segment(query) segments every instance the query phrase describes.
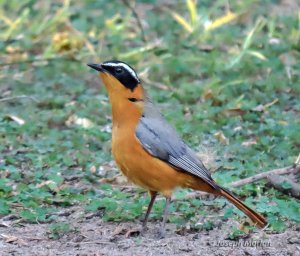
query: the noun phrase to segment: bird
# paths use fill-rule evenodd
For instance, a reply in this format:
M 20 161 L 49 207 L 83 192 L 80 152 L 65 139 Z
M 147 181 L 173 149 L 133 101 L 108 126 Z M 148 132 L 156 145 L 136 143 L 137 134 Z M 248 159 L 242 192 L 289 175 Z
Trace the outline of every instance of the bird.
M 188 188 L 213 194 L 217 196 L 223 196 L 249 217 L 255 226 L 262 228 L 266 226 L 267 222 L 266 218 L 249 207 L 236 197 L 232 192 L 216 183 L 208 170 L 201 161 L 191 147 L 186 144 L 173 127 L 168 122 L 154 104 L 143 87 L 142 83 L 135 70 L 127 63 L 117 60 L 111 60 L 96 64 L 86 64 L 90 67 L 98 72 L 102 81 L 106 88 L 111 106 L 112 116 L 112 154 L 118 167 L 125 176 L 132 182 L 148 191 L 151 197 L 142 226 L 142 230 L 146 229 L 150 213 L 156 198 L 158 194 L 162 194 L 166 199 L 162 220 L 159 231 L 159 235 L 162 239 L 165 235 L 165 228 L 172 194 L 176 188 Z

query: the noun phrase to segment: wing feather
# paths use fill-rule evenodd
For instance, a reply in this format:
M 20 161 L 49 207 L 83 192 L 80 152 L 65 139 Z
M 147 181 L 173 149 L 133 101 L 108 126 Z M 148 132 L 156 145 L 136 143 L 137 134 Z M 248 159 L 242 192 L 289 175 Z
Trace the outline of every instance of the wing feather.
M 154 106 L 152 103 L 148 103 L 145 107 L 144 113 L 136 129 L 136 135 L 146 151 L 150 154 L 168 163 L 176 168 L 194 175 L 208 182 L 212 186 L 214 187 L 214 183 L 209 172 L 191 148 L 187 145 L 184 142 L 178 135 L 172 126 L 168 123 Z

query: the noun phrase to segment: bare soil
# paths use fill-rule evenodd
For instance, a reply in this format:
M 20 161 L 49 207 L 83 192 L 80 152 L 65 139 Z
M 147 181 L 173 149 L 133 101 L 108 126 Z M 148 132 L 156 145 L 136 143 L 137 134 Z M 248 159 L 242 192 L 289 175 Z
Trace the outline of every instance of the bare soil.
M 16 225 L 16 221 L 5 219 L 0 220 L 0 255 L 44 256 L 61 255 L 95 256 L 106 255 L 189 255 L 199 255 L 204 256 L 213 255 L 217 255 L 221 256 L 226 255 L 234 256 L 247 255 L 268 255 L 276 256 L 291 255 L 300 256 L 300 233 L 297 228 L 291 226 L 290 230 L 280 234 L 271 234 L 265 230 L 252 233 L 247 238 L 237 241 L 226 240 L 229 231 L 233 226 L 237 226 L 240 224 L 233 220 L 222 222 L 215 229 L 208 231 L 178 231 L 175 225 L 167 223 L 167 228 L 166 237 L 162 239 L 157 239 L 157 232 L 159 229 L 159 222 L 149 222 L 147 232 L 142 235 L 132 236 L 126 237 L 126 231 L 140 227 L 140 221 L 116 223 L 105 222 L 96 214 L 86 214 L 81 208 L 73 207 L 58 213 L 59 221 L 70 223 L 72 230 L 55 240 L 49 238 L 49 224 L 20 224 Z

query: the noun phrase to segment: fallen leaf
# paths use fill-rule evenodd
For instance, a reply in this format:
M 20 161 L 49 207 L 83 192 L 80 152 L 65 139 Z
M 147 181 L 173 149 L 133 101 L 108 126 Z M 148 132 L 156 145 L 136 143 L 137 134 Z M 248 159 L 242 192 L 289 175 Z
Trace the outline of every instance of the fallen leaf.
M 0 221 L 0 227 L 10 227 L 10 224 L 9 223 L 4 221 Z
M 96 173 L 97 170 L 96 165 L 95 167 L 94 165 L 90 167 L 90 171 L 93 173 Z
M 5 242 L 10 243 L 18 240 L 18 237 L 4 234 L 0 234 L 0 235 L 4 240 Z
M 0 170 L 0 178 L 6 178 L 10 175 L 10 171 L 8 170 Z
M 117 226 L 113 232 L 112 235 L 114 236 L 118 235 L 122 235 L 126 234 L 127 230 L 124 226 L 120 225 L 122 226 Z
M 197 47 L 202 51 L 207 52 L 212 52 L 210 51 L 214 50 L 214 46 L 209 44 L 201 44 Z
M 231 109 L 227 109 L 222 112 L 227 116 L 243 116 L 246 112 L 246 111 L 239 108 L 233 108 Z
M 256 145 L 257 143 L 255 139 L 253 140 L 252 138 L 251 140 L 245 141 L 240 145 L 247 147 L 252 145 Z
M 234 130 L 235 132 L 243 130 L 242 129 L 242 127 L 240 126 L 238 126 L 234 128 Z
M 80 37 L 71 31 L 61 31 L 63 32 L 58 32 L 53 35 L 52 42 L 52 46 L 54 50 L 55 51 L 60 53 L 74 51 L 80 50 L 82 47 L 84 42 L 83 41 Z
M 46 180 L 48 181 L 44 181 L 36 185 L 37 188 L 40 188 L 47 185 L 52 185 L 50 184 L 56 185 L 54 181 L 50 180 Z
M 208 89 L 204 91 L 203 96 L 204 99 L 207 100 L 214 98 L 214 97 L 213 93 L 211 89 Z
M 253 110 L 251 111 L 259 112 L 263 112 L 264 110 L 264 105 L 260 104 L 261 105 L 258 105 L 250 110 Z
M 214 135 L 214 136 L 217 140 L 223 144 L 224 144 L 228 145 L 229 143 L 229 139 L 227 138 L 226 137 L 222 131 L 218 131 L 220 132 L 216 132 Z
M 128 179 L 124 176 L 120 174 L 118 175 L 117 175 L 111 178 L 104 178 L 99 180 L 100 183 L 107 183 L 117 185 L 122 185 L 129 184 Z
M 20 245 L 27 245 L 27 243 L 22 239 L 18 237 L 10 235 L 2 234 L 0 234 L 0 235 L 6 243 L 14 243 Z
M 84 128 L 90 128 L 94 126 L 93 122 L 87 118 L 83 118 L 79 117 L 76 115 L 71 115 L 67 120 L 65 123 L 67 126 L 75 125 L 73 124 L 80 126 Z
M 13 115 L 8 114 L 4 116 L 4 119 L 8 120 L 13 121 L 20 125 L 24 125 L 25 124 L 25 120 L 22 120 L 24 119 L 18 117 L 14 115 Z
M 278 102 L 278 99 L 277 98 L 275 99 L 271 102 L 264 105 L 260 104 L 257 106 L 251 109 L 253 111 L 259 112 L 263 112 L 267 110 L 266 109 Z

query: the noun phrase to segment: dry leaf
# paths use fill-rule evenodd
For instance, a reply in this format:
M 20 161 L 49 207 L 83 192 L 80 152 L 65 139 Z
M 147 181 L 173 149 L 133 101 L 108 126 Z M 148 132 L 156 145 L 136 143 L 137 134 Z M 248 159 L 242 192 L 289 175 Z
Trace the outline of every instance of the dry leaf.
M 251 111 L 259 112 L 263 112 L 264 110 L 264 105 L 260 104 L 261 105 L 258 105 L 250 110 L 253 110 Z
M 263 112 L 267 110 L 266 109 L 278 102 L 278 99 L 277 98 L 275 99 L 271 102 L 264 105 L 261 104 L 251 109 L 253 111 L 259 112 Z
M 204 99 L 207 100 L 214 98 L 214 97 L 213 93 L 211 89 L 208 89 L 204 91 L 203 96 Z
M 214 50 L 214 46 L 209 44 L 202 44 L 197 47 L 202 51 L 207 52 L 212 52 L 210 51 Z
M 242 144 L 242 146 L 243 146 L 247 147 L 252 145 L 256 145 L 257 143 L 255 139 L 253 140 L 254 139 L 246 141 L 245 140 Z
M 238 126 L 233 129 L 235 132 L 241 131 L 243 128 L 240 126 Z
M 223 144 L 224 144 L 228 145 L 229 143 L 229 139 L 225 137 L 224 133 L 221 131 L 217 132 L 214 134 L 214 136 L 217 140 Z
M 10 226 L 9 222 L 1 221 L 0 222 L 0 227 L 10 227 Z
M 96 173 L 97 169 L 96 166 L 92 166 L 91 165 L 90 170 L 92 173 Z
M 0 235 L 3 239 L 5 242 L 9 243 L 14 242 L 18 240 L 18 237 L 4 234 L 0 234 Z
M 7 178 L 10 174 L 9 170 L 0 170 L 0 178 Z
M 75 51 L 81 49 L 83 45 L 83 40 L 77 35 L 76 35 L 70 31 L 65 31 L 61 32 L 55 33 L 52 39 L 52 46 L 54 50 L 55 51 L 60 53 L 64 52 Z
M 25 124 L 25 120 L 22 120 L 24 119 L 18 117 L 14 115 L 13 115 L 8 114 L 4 116 L 4 119 L 16 122 L 17 123 L 20 125 L 24 125 Z
M 243 222 L 241 225 L 240 223 L 239 229 L 245 233 L 245 234 L 249 235 L 250 233 L 249 225 L 247 221 Z
M 54 181 L 50 180 L 46 180 L 48 181 L 44 181 L 36 185 L 37 188 L 40 188 L 44 186 L 49 185 L 51 184 L 56 185 Z
M 114 236 L 118 235 L 122 235 L 126 234 L 127 230 L 124 226 L 120 225 L 122 226 L 117 226 L 113 232 L 112 235 Z
M 231 109 L 227 109 L 222 112 L 227 116 L 243 116 L 246 112 L 246 111 L 239 108 L 233 108 Z
M 27 245 L 27 244 L 24 240 L 19 238 L 15 236 L 3 234 L 0 234 L 0 238 L 1 236 L 5 242 L 8 243 L 15 243 L 19 245 Z
M 125 185 L 130 184 L 127 178 L 124 176 L 120 174 L 117 175 L 111 178 L 104 178 L 99 180 L 100 183 L 107 183 L 117 185 Z
M 93 122 L 90 120 L 86 118 L 82 118 L 77 116 L 78 115 L 71 115 L 67 120 L 65 123 L 67 126 L 75 125 L 73 124 L 81 126 L 84 128 L 90 128 L 94 126 Z

